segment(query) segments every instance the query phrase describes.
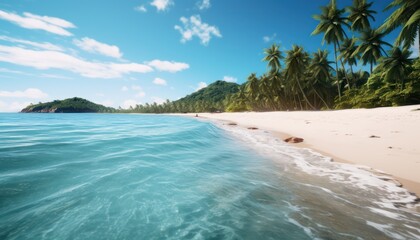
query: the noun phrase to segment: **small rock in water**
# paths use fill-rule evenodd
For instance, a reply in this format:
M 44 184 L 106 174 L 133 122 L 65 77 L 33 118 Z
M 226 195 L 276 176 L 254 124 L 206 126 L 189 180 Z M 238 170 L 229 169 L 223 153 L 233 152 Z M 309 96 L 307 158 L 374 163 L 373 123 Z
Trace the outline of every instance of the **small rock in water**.
M 295 137 L 291 137 L 284 139 L 285 142 L 292 143 L 299 143 L 304 141 L 304 140 L 303 138 Z
M 380 138 L 380 137 L 375 135 L 371 135 L 371 136 L 368 137 L 370 138 Z
M 257 130 L 259 128 L 255 127 L 248 127 L 248 129 L 253 130 Z
M 226 125 L 235 126 L 238 124 L 231 122 Z

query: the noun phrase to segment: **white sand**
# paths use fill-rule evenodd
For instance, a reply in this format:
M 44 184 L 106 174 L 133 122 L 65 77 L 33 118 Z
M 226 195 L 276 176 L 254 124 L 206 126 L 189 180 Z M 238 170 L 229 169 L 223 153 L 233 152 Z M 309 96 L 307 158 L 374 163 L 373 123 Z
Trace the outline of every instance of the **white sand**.
M 294 144 L 298 146 L 308 147 L 331 157 L 335 160 L 368 166 L 392 175 L 400 181 L 406 188 L 420 196 L 420 110 L 412 111 L 420 108 L 420 104 L 412 106 L 379 108 L 373 109 L 359 109 L 332 111 L 309 111 L 287 112 L 262 112 L 199 114 L 199 117 L 234 122 L 242 126 L 251 127 L 277 132 L 281 137 L 292 136 L 304 138 L 304 143 Z

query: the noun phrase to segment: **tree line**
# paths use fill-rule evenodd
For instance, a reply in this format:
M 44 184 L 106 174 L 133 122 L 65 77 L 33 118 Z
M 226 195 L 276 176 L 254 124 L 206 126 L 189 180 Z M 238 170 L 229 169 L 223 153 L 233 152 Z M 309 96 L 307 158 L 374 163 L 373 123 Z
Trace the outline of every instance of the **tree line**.
M 305 50 L 303 46 L 294 45 L 288 51 L 282 51 L 279 45 L 275 44 L 264 50 L 265 57 L 262 59 L 268 64 L 267 72 L 261 76 L 251 73 L 244 84 L 240 85 L 236 93 L 227 94 L 222 101 L 215 103 L 202 98 L 200 101 L 184 103 L 185 107 L 180 107 L 175 103 L 168 101 L 164 104 L 138 105 L 130 110 L 136 112 L 193 112 L 216 111 L 250 111 L 307 110 L 334 109 L 407 105 L 420 103 L 420 60 L 411 58 L 411 48 L 420 32 L 420 0 L 394 0 L 383 10 L 392 12 L 382 25 L 378 28 L 373 28 L 371 23 L 375 21 L 376 11 L 372 10 L 373 3 L 365 0 L 354 0 L 352 5 L 342 9 L 338 8 L 336 0 L 331 0 L 328 5 L 322 6 L 320 14 L 313 16 L 319 22 L 311 35 L 323 35 L 322 44 L 332 45 L 334 50 L 332 62 L 328 50 L 321 50 L 311 53 Z M 400 28 L 397 38 L 393 44 L 387 42 L 382 39 L 396 28 Z M 368 66 L 369 71 L 365 71 L 361 66 Z M 415 50 L 420 54 L 420 49 Z

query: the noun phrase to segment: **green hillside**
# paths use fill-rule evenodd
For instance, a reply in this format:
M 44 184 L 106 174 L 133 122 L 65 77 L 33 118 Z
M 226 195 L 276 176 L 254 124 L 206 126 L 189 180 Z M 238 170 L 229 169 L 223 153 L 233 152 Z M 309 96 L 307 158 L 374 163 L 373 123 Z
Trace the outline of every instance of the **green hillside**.
M 27 106 L 27 107 L 21 110 L 21 112 L 28 113 L 34 112 L 41 113 L 87 113 L 110 112 L 114 112 L 115 109 L 94 103 L 82 98 L 75 97 L 63 100 L 57 100 L 50 102 L 36 104 Z
M 239 91 L 240 85 L 235 83 L 227 82 L 219 80 L 202 89 L 199 90 L 176 101 L 168 101 L 162 104 L 158 104 L 154 103 L 152 104 L 138 105 L 128 110 L 124 110 L 121 112 L 155 113 L 173 113 L 196 112 L 208 112 L 225 111 L 227 107 L 228 99 L 232 96 Z
M 174 102 L 183 102 L 187 103 L 199 101 L 207 101 L 211 102 L 216 103 L 223 101 L 226 97 L 227 95 L 236 93 L 239 89 L 239 85 L 235 83 L 227 82 L 219 80 L 202 89 L 176 101 Z

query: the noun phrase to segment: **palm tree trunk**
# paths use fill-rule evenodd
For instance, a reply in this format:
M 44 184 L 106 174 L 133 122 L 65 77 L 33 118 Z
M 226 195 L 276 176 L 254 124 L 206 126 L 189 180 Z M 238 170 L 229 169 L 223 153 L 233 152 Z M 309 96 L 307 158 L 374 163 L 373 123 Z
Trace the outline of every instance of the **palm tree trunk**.
M 356 80 L 353 78 L 355 78 L 353 68 L 351 64 L 350 65 L 350 69 L 352 76 L 352 81 Z
M 320 99 L 324 104 L 328 110 L 330 109 L 328 105 L 316 90 L 317 89 L 314 89 L 315 93 Z
M 337 56 L 337 52 L 336 48 L 337 50 L 336 42 L 334 42 L 334 49 L 335 59 L 336 71 L 337 87 L 338 91 L 339 99 L 341 99 L 341 95 L 340 86 L 338 78 L 338 65 L 337 60 L 338 62 Z
M 371 64 L 370 69 L 370 75 L 372 75 L 373 69 L 373 61 L 371 61 L 371 62 L 370 66 Z
M 296 97 L 293 93 L 293 110 L 296 110 L 297 106 L 296 99 Z
M 345 71 L 345 67 L 342 59 L 340 59 L 341 64 L 343 69 L 346 80 L 347 81 L 348 89 L 350 89 L 350 85 L 348 75 L 346 69 Z M 340 50 L 340 45 L 338 41 L 337 45 L 338 43 L 338 47 Z
M 300 106 L 300 110 L 303 110 L 302 102 L 301 101 L 299 93 L 297 96 L 298 97 L 298 101 Z
M 314 110 L 315 110 L 315 107 L 311 104 L 303 90 L 300 84 L 300 82 L 301 81 L 297 80 L 298 85 L 301 92 L 303 96 L 303 97 L 308 105 Z

